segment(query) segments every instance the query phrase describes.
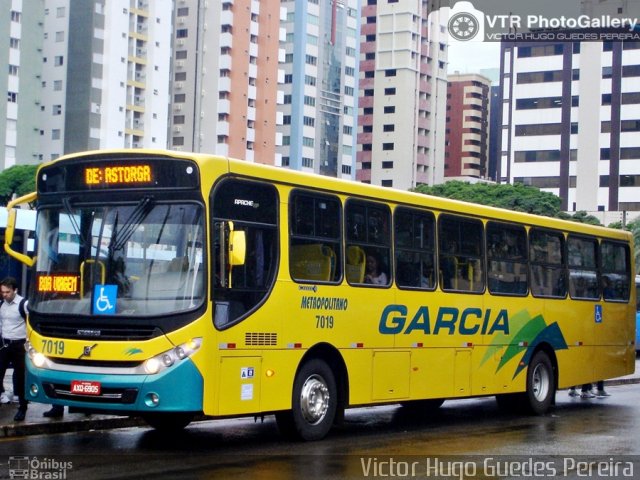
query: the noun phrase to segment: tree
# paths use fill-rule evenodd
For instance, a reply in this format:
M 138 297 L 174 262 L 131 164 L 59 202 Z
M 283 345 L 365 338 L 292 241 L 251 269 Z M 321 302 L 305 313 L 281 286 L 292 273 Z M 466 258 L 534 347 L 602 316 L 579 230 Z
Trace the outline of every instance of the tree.
M 472 184 L 460 181 L 450 181 L 443 184 L 432 186 L 420 186 L 414 189 L 416 192 L 502 208 L 510 210 L 552 217 L 567 219 L 585 223 L 600 225 L 599 221 L 596 217 L 589 215 L 585 212 L 577 212 L 572 216 L 560 210 L 561 203 L 560 198 L 549 192 L 541 191 L 537 188 L 520 184 L 496 184 L 480 183 Z
M 635 249 L 634 254 L 635 264 L 636 268 L 636 272 L 640 272 L 640 217 L 639 217 L 629 222 L 623 227 L 619 221 L 617 225 L 613 224 L 609 227 L 619 228 L 623 228 L 631 232 L 633 236 Z
M 15 165 L 0 173 L 0 201 L 4 206 L 9 202 L 14 194 L 21 196 L 29 193 L 35 191 L 35 180 L 37 165 Z

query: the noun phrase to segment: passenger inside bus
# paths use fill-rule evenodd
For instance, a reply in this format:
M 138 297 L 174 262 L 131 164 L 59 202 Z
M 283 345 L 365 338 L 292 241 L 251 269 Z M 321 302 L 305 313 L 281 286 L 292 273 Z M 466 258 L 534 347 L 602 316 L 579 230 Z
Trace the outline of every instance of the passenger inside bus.
M 383 266 L 380 256 L 375 252 L 369 252 L 366 257 L 366 271 L 364 279 L 365 283 L 377 285 L 388 285 L 388 278 L 385 272 L 382 270 Z

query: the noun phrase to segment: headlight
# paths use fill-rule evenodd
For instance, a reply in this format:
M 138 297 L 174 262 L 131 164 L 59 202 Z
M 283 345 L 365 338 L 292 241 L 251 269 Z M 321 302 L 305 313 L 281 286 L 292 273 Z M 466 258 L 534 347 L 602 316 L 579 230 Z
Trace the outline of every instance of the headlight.
M 161 353 L 145 361 L 140 368 L 143 370 L 139 373 L 156 374 L 172 366 L 176 363 L 188 358 L 199 349 L 202 343 L 202 338 L 194 338 L 167 351 Z
M 42 353 L 37 351 L 29 341 L 25 341 L 25 349 L 29 358 L 35 367 L 40 368 L 49 367 L 49 361 L 46 356 Z

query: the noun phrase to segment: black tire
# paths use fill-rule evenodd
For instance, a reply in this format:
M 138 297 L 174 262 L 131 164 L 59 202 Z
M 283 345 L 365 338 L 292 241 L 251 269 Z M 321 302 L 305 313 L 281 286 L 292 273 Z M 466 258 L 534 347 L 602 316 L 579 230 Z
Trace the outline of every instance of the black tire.
M 538 351 L 533 357 L 528 367 L 527 374 L 525 400 L 525 406 L 529 412 L 538 415 L 546 413 L 554 401 L 555 393 L 555 373 L 551 362 L 547 354 L 543 351 Z
M 148 425 L 160 432 L 168 432 L 168 433 L 180 431 L 190 424 L 193 418 L 193 413 L 181 412 L 179 413 L 151 413 L 143 415 L 143 418 Z
M 326 436 L 333 424 L 336 417 L 338 395 L 335 378 L 332 370 L 323 360 L 313 359 L 303 365 L 297 375 L 294 383 L 292 395 L 292 411 L 277 412 L 276 420 L 281 433 L 287 437 L 307 441 L 319 440 Z

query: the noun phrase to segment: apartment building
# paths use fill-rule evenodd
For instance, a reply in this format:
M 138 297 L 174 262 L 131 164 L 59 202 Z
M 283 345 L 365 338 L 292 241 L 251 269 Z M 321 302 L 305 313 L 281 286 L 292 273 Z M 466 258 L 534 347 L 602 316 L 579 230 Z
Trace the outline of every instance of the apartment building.
M 488 149 L 491 83 L 489 79 L 479 74 L 454 74 L 449 76 L 447 95 L 446 136 L 444 167 L 445 178 L 487 178 L 488 168 Z
M 355 175 L 356 134 L 357 114 L 357 93 L 359 0 L 305 1 L 284 0 L 280 3 L 285 11 L 282 26 L 285 33 L 283 63 L 281 67 L 284 72 L 282 124 L 278 129 L 282 136 L 282 146 L 278 147 L 280 166 L 340 178 L 352 179 Z
M 169 77 L 172 22 L 172 2 L 143 0 L 44 0 L 44 26 L 42 50 L 41 113 L 40 141 L 42 160 L 51 160 L 62 154 L 92 149 L 122 147 L 139 148 L 165 148 L 167 144 L 167 126 L 169 95 Z
M 440 183 L 443 178 L 444 143 L 446 96 L 447 34 L 437 11 L 430 16 L 431 11 L 428 2 L 378 2 L 374 0 L 365 0 L 362 9 L 359 115 L 358 126 L 357 179 L 363 182 L 403 189 L 409 189 L 422 184 Z
M 501 182 L 522 182 L 554 193 L 561 198 L 563 211 L 640 211 L 640 68 L 640 42 L 577 42 L 573 43 L 503 43 L 501 51 L 502 130 L 498 176 Z
M 277 130 L 277 125 L 282 123 L 282 114 L 278 111 L 283 97 L 278 85 L 282 83 L 283 73 L 278 69 L 282 54 L 279 42 L 285 38 L 280 29 L 280 22 L 283 15 L 279 2 L 260 2 L 256 0 L 176 0 L 174 18 L 169 145 L 171 149 L 221 154 L 253 162 L 269 164 L 279 164 L 276 148 L 281 142 L 281 135 Z
M 0 50 L 0 64 L 8 65 L 0 79 L 0 85 L 7 93 L 6 102 L 0 104 L 0 132 L 2 132 L 3 147 L 0 151 L 0 171 L 17 164 L 35 164 L 41 159 L 38 146 L 40 138 L 40 106 L 41 96 L 40 91 L 42 60 L 42 42 L 44 2 L 40 0 L 9 0 L 2 3 L 7 7 L 0 10 L 0 35 L 5 47 Z

